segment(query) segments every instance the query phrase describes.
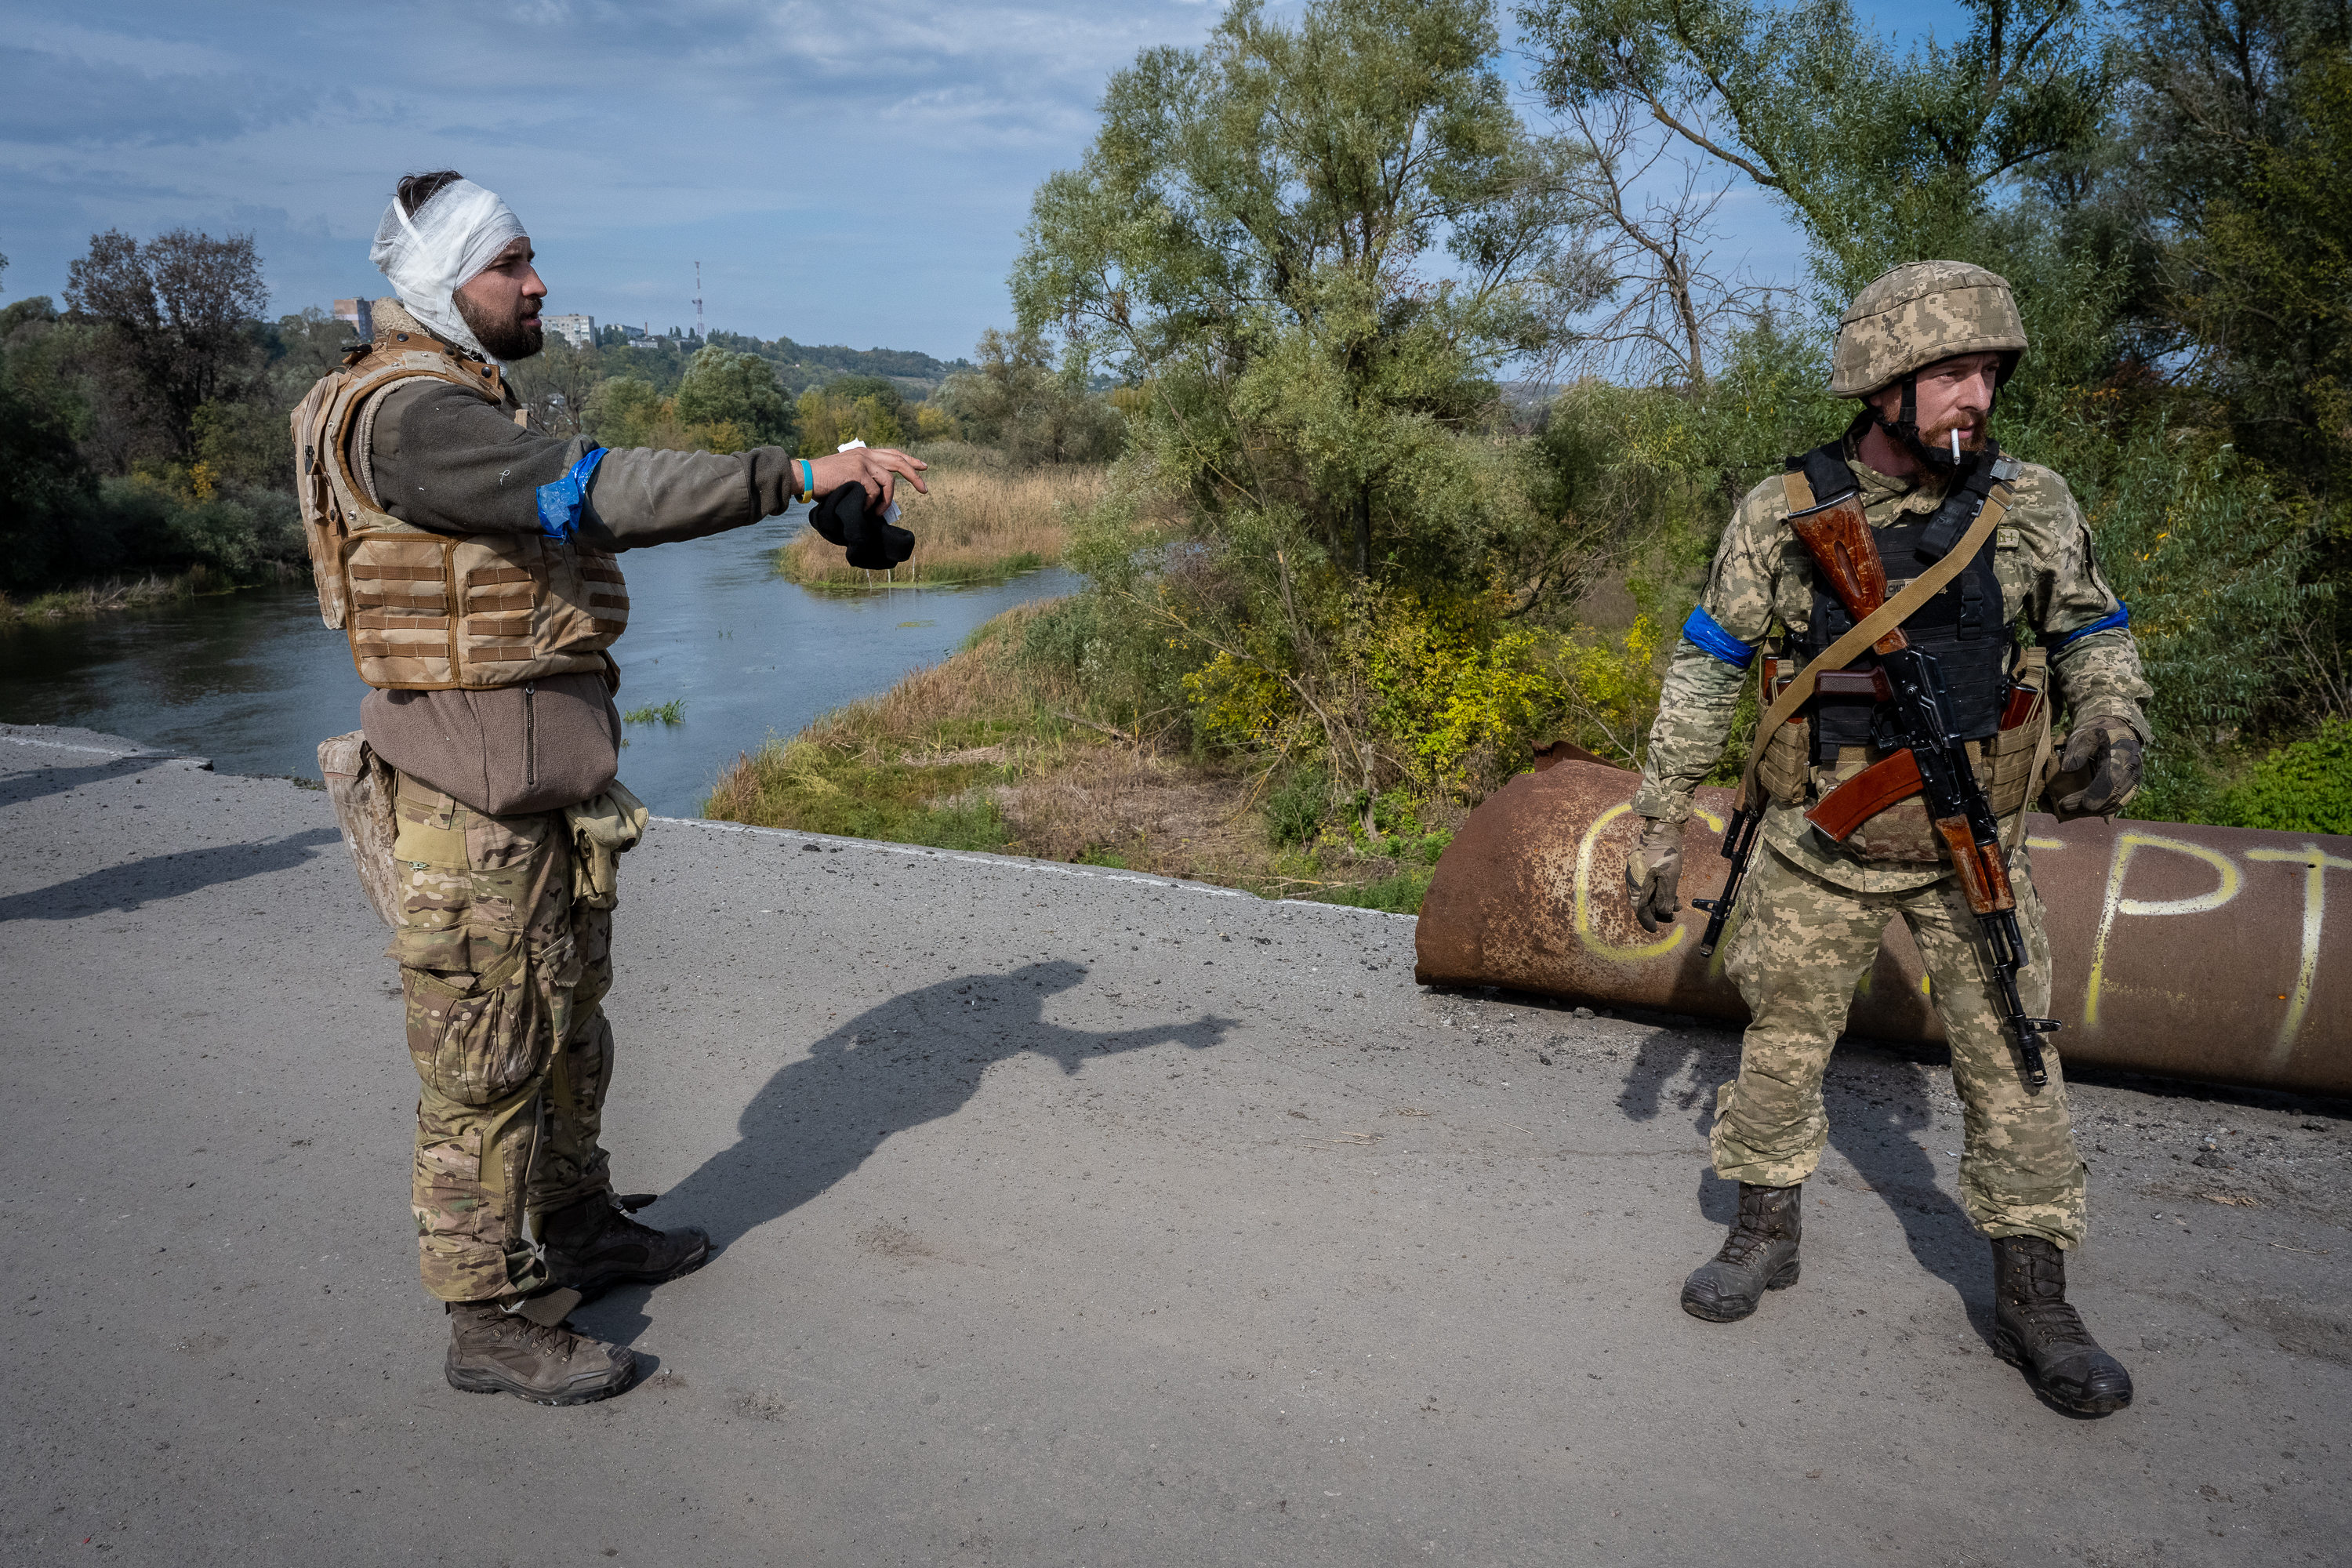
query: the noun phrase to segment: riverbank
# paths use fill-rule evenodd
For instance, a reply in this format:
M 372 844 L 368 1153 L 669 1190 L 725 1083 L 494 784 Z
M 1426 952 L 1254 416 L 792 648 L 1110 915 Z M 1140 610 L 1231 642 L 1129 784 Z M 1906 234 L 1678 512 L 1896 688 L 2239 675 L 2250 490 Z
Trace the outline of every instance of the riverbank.
M 927 472 L 928 496 L 900 486 L 901 523 L 917 536 L 910 560 L 882 575 L 846 564 L 841 551 L 811 530 L 773 552 L 777 574 L 805 586 L 845 591 L 893 585 L 942 585 L 993 582 L 1062 563 L 1074 517 L 1099 500 L 1107 482 L 1107 469 L 1093 466 L 1011 469 L 988 455 L 963 450 Z
M 19 599 L 0 591 L 0 631 L 25 624 L 45 624 L 88 618 L 116 612 L 146 608 L 209 593 L 226 593 L 258 584 L 236 582 L 199 564 L 182 574 L 168 576 L 152 572 L 141 577 L 115 577 Z
M 915 671 L 884 694 L 826 712 L 790 739 L 773 737 L 722 773 L 703 810 L 711 819 L 955 849 L 986 850 L 1193 880 L 1254 892 L 1404 913 L 1416 912 L 1454 823 L 1420 824 L 1366 846 L 1335 834 L 1285 844 L 1278 821 L 1285 804 L 1260 773 L 1176 753 L 1148 728 L 1139 733 L 1087 716 L 1085 690 L 1021 658 L 1023 636 L 1047 602 L 1021 605 L 981 626 L 966 647 L 943 662 Z

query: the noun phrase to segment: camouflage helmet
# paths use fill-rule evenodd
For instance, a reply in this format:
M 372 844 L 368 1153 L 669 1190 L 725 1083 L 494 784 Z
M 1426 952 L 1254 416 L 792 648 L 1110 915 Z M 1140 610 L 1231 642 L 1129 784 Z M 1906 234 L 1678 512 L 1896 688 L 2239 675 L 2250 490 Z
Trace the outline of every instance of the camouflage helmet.
M 1864 397 L 1929 364 L 1961 354 L 2000 351 L 2005 355 L 1999 380 L 2006 382 L 2029 342 L 2007 280 L 1988 270 L 1960 262 L 1936 260 L 1900 265 L 1880 275 L 1861 291 L 1841 320 L 1833 348 L 1830 393 L 1841 397 Z

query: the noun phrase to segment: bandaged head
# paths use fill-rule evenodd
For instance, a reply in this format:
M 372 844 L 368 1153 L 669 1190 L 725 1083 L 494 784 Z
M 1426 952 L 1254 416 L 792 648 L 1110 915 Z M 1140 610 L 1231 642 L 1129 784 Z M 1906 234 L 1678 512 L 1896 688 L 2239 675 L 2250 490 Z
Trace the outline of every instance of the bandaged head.
M 396 194 L 380 223 L 370 255 L 412 316 L 444 340 L 491 358 L 452 302 L 455 291 L 489 268 L 511 242 L 526 237 L 522 225 L 497 195 L 462 177 L 440 188 L 412 214 L 404 212 Z

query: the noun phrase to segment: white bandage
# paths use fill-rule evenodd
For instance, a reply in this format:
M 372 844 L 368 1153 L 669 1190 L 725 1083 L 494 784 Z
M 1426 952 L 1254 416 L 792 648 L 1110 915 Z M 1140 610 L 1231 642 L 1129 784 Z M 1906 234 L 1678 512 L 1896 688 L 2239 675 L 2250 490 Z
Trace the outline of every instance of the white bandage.
M 446 341 L 490 357 L 457 312 L 452 300 L 456 290 L 488 268 L 513 240 L 526 237 L 520 221 L 496 194 L 462 178 L 440 189 L 412 216 L 403 211 L 396 195 L 381 221 L 369 256 L 414 317 Z

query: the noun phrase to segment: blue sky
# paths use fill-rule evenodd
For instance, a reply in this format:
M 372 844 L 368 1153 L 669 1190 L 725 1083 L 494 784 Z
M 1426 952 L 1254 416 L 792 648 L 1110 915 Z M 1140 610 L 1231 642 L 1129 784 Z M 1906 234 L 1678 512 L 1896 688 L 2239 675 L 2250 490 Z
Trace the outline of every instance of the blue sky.
M 589 0 L 478 0 L 470 4 L 22 4 L 0 1 L 1 298 L 58 293 L 93 232 L 117 226 L 141 238 L 176 225 L 256 233 L 278 312 L 385 288 L 364 254 L 395 175 L 449 165 L 501 192 L 530 228 L 552 291 L 549 307 L 664 329 L 690 322 L 694 261 L 701 260 L 709 323 L 770 338 L 919 349 L 951 359 L 1009 315 L 1004 283 L 1034 184 L 1081 157 L 1106 77 L 1149 45 L 1197 43 L 1221 7 L 1185 0 L 830 4 L 811 0 L 671 0 L 659 7 Z M 1725 205 L 1726 251 L 1766 276 L 1790 276 L 1799 252 L 1770 205 L 1751 196 Z M 1891 30 L 1955 36 L 1964 13 L 1949 0 L 1879 10 Z

